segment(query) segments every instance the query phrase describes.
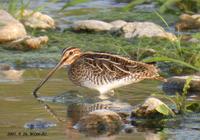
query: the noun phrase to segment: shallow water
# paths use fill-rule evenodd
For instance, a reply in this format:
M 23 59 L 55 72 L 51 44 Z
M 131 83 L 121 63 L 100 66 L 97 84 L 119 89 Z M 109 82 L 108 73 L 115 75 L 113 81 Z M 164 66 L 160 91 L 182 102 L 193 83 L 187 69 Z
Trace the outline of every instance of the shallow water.
M 75 103 L 94 103 L 98 101 L 98 92 L 84 88 L 78 87 L 69 81 L 66 74 L 66 70 L 63 69 L 56 73 L 52 79 L 46 83 L 44 87 L 39 92 L 42 100 L 43 100 L 51 106 L 58 115 L 58 117 L 65 119 L 66 123 L 59 124 L 44 108 L 44 105 L 36 100 L 32 95 L 33 90 L 41 79 L 46 75 L 49 70 L 47 69 L 39 69 L 32 68 L 27 70 L 26 68 L 21 78 L 17 76 L 13 79 L 8 75 L 0 73 L 0 118 L 0 139 L 6 140 L 17 139 L 24 139 L 29 140 L 36 139 L 46 139 L 50 140 L 59 139 L 104 139 L 127 140 L 131 139 L 138 140 L 162 140 L 166 139 L 171 140 L 199 140 L 200 134 L 200 114 L 193 114 L 170 122 L 165 126 L 133 126 L 133 133 L 126 133 L 122 131 L 114 135 L 107 136 L 103 135 L 92 137 L 68 128 L 68 123 L 73 119 L 69 117 L 68 110 L 75 107 L 70 104 Z M 33 9 L 39 5 L 44 5 L 45 1 L 47 4 L 43 10 L 43 12 L 47 13 L 55 19 L 59 25 L 60 28 L 65 28 L 69 26 L 71 22 L 82 18 L 86 19 L 88 14 L 101 10 L 108 10 L 113 7 L 118 7 L 124 5 L 115 3 L 113 0 L 93 0 L 86 4 L 82 4 L 72 7 L 66 9 L 60 13 L 56 12 L 64 5 L 65 0 L 61 0 L 56 3 L 57 4 L 51 3 L 47 0 L 42 0 L 38 1 L 31 1 L 31 5 Z M 140 83 L 117 89 L 114 96 L 109 99 L 112 102 L 128 103 L 133 106 L 141 103 L 154 92 L 162 92 L 161 89 L 160 83 L 156 81 L 144 81 Z M 41 120 L 51 124 L 54 127 L 39 129 L 35 129 L 31 130 L 26 128 L 27 124 L 34 122 L 36 120 Z M 189 98 L 191 100 L 200 100 L 199 94 L 196 94 Z
M 70 26 L 72 22 L 77 21 L 75 20 L 87 19 L 87 15 L 88 16 L 93 13 L 99 11 L 107 11 L 115 7 L 120 7 L 126 4 L 124 3 L 117 3 L 113 0 L 91 0 L 85 3 L 83 3 L 73 6 L 68 7 L 63 10 L 59 12 L 60 9 L 64 6 L 67 1 L 68 0 L 60 0 L 55 3 L 50 1 L 51 0 L 42 0 L 38 1 L 29 1 L 31 2 L 30 7 L 32 9 L 34 9 L 38 7 L 41 7 L 42 12 L 46 13 L 55 19 L 58 27 L 62 29 L 66 28 Z
M 72 119 L 68 117 L 67 110 L 75 107 L 69 104 L 78 102 L 81 100 L 73 100 L 82 98 L 82 102 L 92 103 L 96 101 L 98 93 L 95 91 L 76 86 L 67 79 L 66 70 L 64 69 L 59 70 L 45 85 L 39 92 L 42 97 L 51 107 L 57 113 L 59 117 L 66 120 L 66 123 L 59 124 L 44 108 L 44 105 L 35 100 L 31 93 L 34 88 L 40 80 L 40 77 L 44 77 L 49 70 L 39 69 L 26 69 L 21 78 L 13 80 L 6 79 L 6 77 L 0 79 L 0 113 L 1 111 L 0 120 L 0 138 L 5 140 L 16 139 L 24 139 L 28 140 L 35 139 L 67 139 L 71 137 L 78 139 L 93 139 L 97 137 L 91 137 L 72 129 L 68 129 L 67 124 Z M 198 114 L 194 114 L 193 116 L 189 116 L 181 119 L 176 122 L 172 122 L 165 127 L 152 128 L 139 126 L 134 128 L 132 133 L 128 134 L 122 131 L 117 134 L 109 136 L 102 135 L 98 136 L 99 139 L 120 139 L 124 140 L 130 139 L 141 140 L 145 139 L 148 140 L 174 139 L 181 140 L 185 139 L 196 140 L 200 137 L 200 118 Z M 144 81 L 140 83 L 117 89 L 115 93 L 115 96 L 110 98 L 111 102 L 116 102 L 127 103 L 133 106 L 143 102 L 151 93 L 160 92 L 160 83 L 155 81 Z M 57 124 L 54 127 L 41 129 L 34 129 L 32 130 L 24 128 L 25 124 L 33 121 L 37 119 L 47 121 Z M 31 136 L 29 134 L 38 132 L 40 136 Z M 23 135 L 28 134 L 29 136 L 20 136 Z

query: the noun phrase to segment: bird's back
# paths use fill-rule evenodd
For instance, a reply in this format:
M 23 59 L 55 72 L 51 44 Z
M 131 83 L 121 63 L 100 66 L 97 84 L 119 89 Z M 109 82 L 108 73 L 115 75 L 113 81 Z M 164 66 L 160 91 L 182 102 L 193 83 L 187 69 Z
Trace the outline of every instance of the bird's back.
M 126 85 L 143 80 L 144 79 L 150 79 L 159 76 L 157 72 L 157 69 L 152 65 L 147 64 L 131 60 L 127 58 L 116 55 L 115 55 L 104 53 L 85 52 L 87 53 L 82 54 L 70 67 L 68 73 L 69 77 L 75 84 L 98 90 L 100 93 L 104 93 L 112 89 Z

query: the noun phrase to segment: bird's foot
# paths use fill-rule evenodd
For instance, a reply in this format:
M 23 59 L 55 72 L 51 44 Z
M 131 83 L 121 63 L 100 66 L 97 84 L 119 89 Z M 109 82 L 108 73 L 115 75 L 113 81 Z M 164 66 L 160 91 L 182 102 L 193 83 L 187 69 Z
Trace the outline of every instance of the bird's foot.
M 108 95 L 104 94 L 100 94 L 99 97 L 102 101 L 103 100 L 109 99 Z
M 111 96 L 114 96 L 115 95 L 115 91 L 113 90 L 111 90 L 107 93 Z

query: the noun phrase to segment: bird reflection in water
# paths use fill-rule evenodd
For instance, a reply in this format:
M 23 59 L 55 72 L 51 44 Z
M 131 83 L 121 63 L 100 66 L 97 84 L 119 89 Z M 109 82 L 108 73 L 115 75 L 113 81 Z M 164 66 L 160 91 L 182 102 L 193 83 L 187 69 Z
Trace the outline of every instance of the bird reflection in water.
M 102 102 L 98 102 L 94 104 L 71 104 L 68 106 L 67 113 L 67 117 L 68 117 L 70 121 L 69 125 L 73 126 L 71 128 L 74 128 L 80 132 L 84 133 L 88 136 L 111 136 L 116 134 L 119 133 L 123 126 L 124 122 L 125 116 L 127 117 L 129 115 L 123 115 L 127 113 L 123 111 L 124 107 L 129 107 L 129 110 L 131 106 L 124 103 L 117 102 L 103 101 Z

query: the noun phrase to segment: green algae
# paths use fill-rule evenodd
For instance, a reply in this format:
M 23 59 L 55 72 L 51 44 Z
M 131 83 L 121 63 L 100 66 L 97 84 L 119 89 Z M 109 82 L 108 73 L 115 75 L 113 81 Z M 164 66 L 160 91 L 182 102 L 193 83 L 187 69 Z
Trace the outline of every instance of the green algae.
M 58 31 L 50 30 L 45 32 L 43 31 L 35 30 L 34 33 L 35 36 L 44 35 L 48 35 L 49 39 L 49 43 L 38 50 L 23 51 L 9 50 L 1 47 L 0 56 L 0 62 L 13 63 L 18 62 L 18 64 L 44 63 L 55 63 L 59 60 L 61 51 L 67 47 L 78 47 L 85 51 L 95 51 L 108 52 L 121 55 L 130 57 L 139 61 L 149 56 L 142 53 L 138 52 L 139 49 L 151 49 L 155 50 L 155 54 L 152 55 L 158 57 L 163 57 L 163 56 L 183 61 L 192 65 L 196 67 L 200 67 L 200 44 L 196 43 L 180 42 L 179 46 L 177 46 L 177 42 L 173 42 L 156 38 L 142 38 L 126 39 L 123 37 L 114 35 L 110 33 L 106 33 L 104 32 L 100 33 L 88 32 L 75 32 L 69 29 L 67 29 L 62 32 L 57 30 Z M 181 73 L 186 72 L 190 69 L 172 64 L 169 71 L 176 73 Z M 175 71 L 180 68 L 181 70 Z
M 200 69 L 200 44 L 184 41 L 179 40 L 175 42 L 158 38 L 138 38 L 126 39 L 123 37 L 113 33 L 105 32 L 98 33 L 92 32 L 75 32 L 70 29 L 66 29 L 63 31 L 58 30 L 60 29 L 54 30 L 41 31 L 39 30 L 27 29 L 28 33 L 33 36 L 37 36 L 46 35 L 49 37 L 49 42 L 44 46 L 40 49 L 36 50 L 27 50 L 27 49 L 19 51 L 13 50 L 6 47 L 1 47 L 0 52 L 0 63 L 8 63 L 26 66 L 27 64 L 29 65 L 38 63 L 47 64 L 55 64 L 59 60 L 61 51 L 67 47 L 78 47 L 85 51 L 95 51 L 108 52 L 125 56 L 130 57 L 132 59 L 140 61 L 146 58 L 151 57 L 166 57 L 176 59 L 190 64 Z M 148 21 L 156 23 L 162 26 L 167 28 L 165 24 L 162 19 L 158 16 L 156 12 L 126 12 L 121 11 L 118 9 L 113 9 L 94 13 L 85 18 L 92 19 L 103 20 L 108 22 L 121 19 L 127 21 Z M 171 63 L 168 64 L 162 63 L 161 66 L 164 64 L 167 68 L 167 72 L 175 74 L 190 73 L 195 72 L 189 68 L 183 67 L 183 66 Z M 174 23 L 174 19 L 178 19 L 177 15 L 167 14 L 163 14 L 162 17 L 171 27 Z M 199 39 L 200 37 L 199 33 L 194 33 L 190 36 Z M 156 53 L 149 54 L 148 50 L 151 49 Z

